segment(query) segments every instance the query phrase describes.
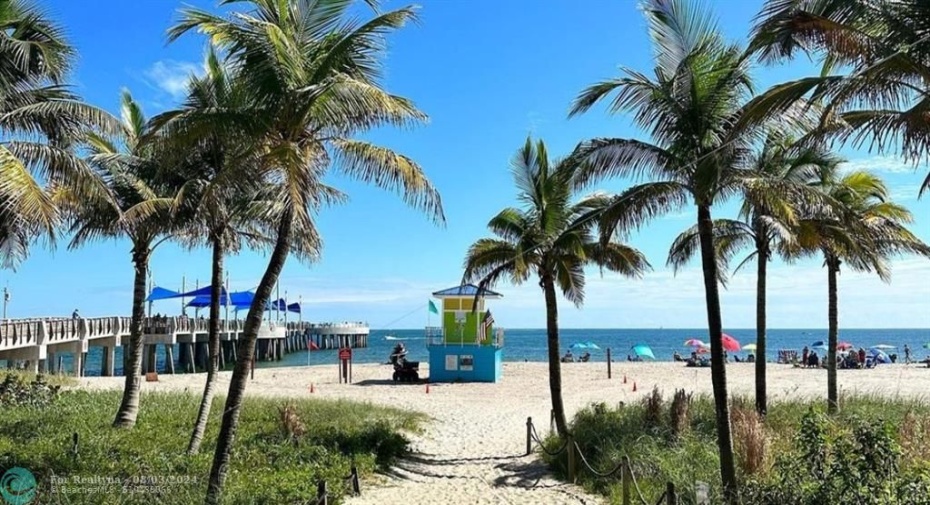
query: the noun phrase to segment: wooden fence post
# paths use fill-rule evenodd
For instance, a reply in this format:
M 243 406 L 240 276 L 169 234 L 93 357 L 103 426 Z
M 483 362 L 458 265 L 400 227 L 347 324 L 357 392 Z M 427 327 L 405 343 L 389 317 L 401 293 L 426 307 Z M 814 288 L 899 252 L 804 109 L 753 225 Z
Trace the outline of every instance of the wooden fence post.
M 674 483 L 668 481 L 666 492 L 666 505 L 677 505 L 678 503 L 675 491 Z
M 360 485 L 358 471 L 356 466 L 351 466 L 351 481 L 353 492 L 357 497 L 361 494 L 360 489 Z
M 317 493 L 317 505 L 328 505 L 328 498 L 327 487 L 326 482 L 322 480 L 318 482 Z
M 574 440 L 573 436 L 569 433 L 566 438 L 567 459 L 568 465 L 568 474 L 569 482 L 573 484 L 576 483 L 576 466 L 574 444 Z
M 528 417 L 526 424 L 527 429 L 526 438 L 526 455 L 529 456 L 532 452 L 532 428 L 533 426 L 531 417 Z
M 554 410 L 550 410 L 550 433 L 556 431 L 555 424 L 555 417 Z
M 609 379 L 611 378 L 610 369 L 610 347 L 608 347 L 607 350 L 607 378 Z

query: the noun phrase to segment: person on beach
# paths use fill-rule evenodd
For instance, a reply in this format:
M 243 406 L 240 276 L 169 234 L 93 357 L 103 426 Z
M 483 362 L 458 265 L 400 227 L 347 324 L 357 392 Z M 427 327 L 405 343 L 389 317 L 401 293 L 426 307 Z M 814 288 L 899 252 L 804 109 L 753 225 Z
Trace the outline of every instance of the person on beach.
M 803 367 L 804 367 L 808 366 L 809 348 L 805 346 L 802 351 L 802 358 L 801 363 Z
M 905 360 L 905 364 L 908 365 L 911 363 L 911 351 L 908 345 L 906 344 L 905 343 L 904 350 Z
M 866 354 L 863 348 L 859 347 L 861 348 L 858 351 L 858 356 L 859 368 L 863 369 L 866 368 Z

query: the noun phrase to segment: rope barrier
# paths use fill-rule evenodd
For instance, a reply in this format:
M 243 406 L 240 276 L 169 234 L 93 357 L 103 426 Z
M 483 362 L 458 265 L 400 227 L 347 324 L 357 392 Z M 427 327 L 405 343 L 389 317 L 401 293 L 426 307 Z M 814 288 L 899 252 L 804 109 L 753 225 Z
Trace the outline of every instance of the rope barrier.
M 605 478 L 610 477 L 623 468 L 625 462 L 621 461 L 614 469 L 608 472 L 604 473 L 598 471 L 593 468 L 587 460 L 581 450 L 577 443 L 578 442 L 572 442 L 578 452 L 579 455 L 586 468 L 593 474 L 598 477 Z
M 566 439 L 560 448 L 554 452 L 549 452 L 539 437 L 534 426 L 531 422 L 530 424 L 532 436 L 534 440 L 539 446 L 542 451 L 546 454 L 552 457 L 556 456 L 560 454 L 565 450 L 568 445 L 568 441 Z
M 651 505 L 646 500 L 638 484 L 629 456 L 624 456 L 614 468 L 607 472 L 602 472 L 594 468 L 585 456 L 580 447 L 570 434 L 565 438 L 561 447 L 553 452 L 548 451 L 539 436 L 530 416 L 526 422 L 527 430 L 527 455 L 531 454 L 532 445 L 534 441 L 543 452 L 551 457 L 558 456 L 568 448 L 568 476 L 570 482 L 575 482 L 574 455 L 577 453 L 585 467 L 594 476 L 600 478 L 609 478 L 620 472 L 623 485 L 624 503 L 628 503 L 630 492 L 630 483 L 635 491 L 635 495 L 641 505 Z M 655 504 L 660 505 L 665 502 L 672 503 L 677 503 L 675 488 L 673 482 L 668 482 L 666 490 Z

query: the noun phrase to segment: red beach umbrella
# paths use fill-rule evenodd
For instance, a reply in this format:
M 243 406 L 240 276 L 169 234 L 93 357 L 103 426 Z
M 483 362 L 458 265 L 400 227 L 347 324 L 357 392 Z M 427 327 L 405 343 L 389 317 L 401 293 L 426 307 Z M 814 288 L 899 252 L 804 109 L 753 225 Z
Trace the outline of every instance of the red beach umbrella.
M 739 352 L 741 349 L 741 345 L 736 339 L 731 336 L 727 334 L 723 333 L 722 336 L 722 343 L 723 347 L 726 351 L 733 352 Z
M 843 341 L 837 344 L 837 350 L 839 350 L 843 351 L 848 350 L 854 347 L 851 343 Z

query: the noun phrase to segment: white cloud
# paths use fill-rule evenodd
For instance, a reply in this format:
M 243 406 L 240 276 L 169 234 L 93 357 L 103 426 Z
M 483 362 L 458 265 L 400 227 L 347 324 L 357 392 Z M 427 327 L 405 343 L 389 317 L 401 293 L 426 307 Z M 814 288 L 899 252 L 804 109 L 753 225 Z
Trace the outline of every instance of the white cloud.
M 858 170 L 864 170 L 874 172 L 897 173 L 913 173 L 915 169 L 922 166 L 925 168 L 926 164 L 916 164 L 898 156 L 873 156 L 866 158 L 853 159 L 840 164 L 840 170 L 844 172 L 850 172 Z
M 920 184 L 905 184 L 907 185 L 893 186 L 891 188 L 891 199 L 898 202 L 905 201 L 917 201 L 920 190 Z
M 203 69 L 198 65 L 188 62 L 182 62 L 171 60 L 162 60 L 154 63 L 144 74 L 149 83 L 161 90 L 169 94 L 173 99 L 183 99 L 187 92 L 187 84 L 191 75 L 203 75 Z

